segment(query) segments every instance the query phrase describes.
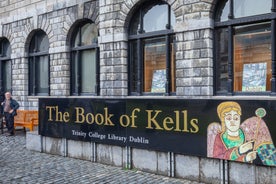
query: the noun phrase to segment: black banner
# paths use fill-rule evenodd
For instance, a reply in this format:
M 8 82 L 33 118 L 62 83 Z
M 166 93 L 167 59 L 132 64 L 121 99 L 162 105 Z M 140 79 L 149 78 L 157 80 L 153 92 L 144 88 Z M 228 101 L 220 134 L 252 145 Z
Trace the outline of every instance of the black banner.
M 204 100 L 166 99 L 97 99 L 43 98 L 39 100 L 39 133 L 44 136 L 64 138 L 82 141 L 90 141 L 121 146 L 127 146 L 152 150 L 178 153 L 182 154 L 231 160 L 274 166 L 276 165 L 276 154 L 274 144 L 276 140 L 276 101 L 240 100 L 233 101 L 219 100 Z

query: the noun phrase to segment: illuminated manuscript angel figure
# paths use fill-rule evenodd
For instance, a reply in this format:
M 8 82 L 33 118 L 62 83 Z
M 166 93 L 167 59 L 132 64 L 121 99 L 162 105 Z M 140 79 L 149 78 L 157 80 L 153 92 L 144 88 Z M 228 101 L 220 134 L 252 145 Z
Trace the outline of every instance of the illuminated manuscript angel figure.
M 241 124 L 241 120 L 240 117 L 242 113 L 240 105 L 238 103 L 230 101 L 220 103 L 222 104 L 218 104 L 217 111 L 221 124 L 215 122 L 210 124 L 208 127 L 207 148 L 207 153 L 208 157 L 218 158 L 223 159 L 230 160 L 234 160 L 244 162 L 251 162 L 255 160 L 258 155 L 264 165 L 270 165 L 276 166 L 276 152 L 275 147 L 273 144 L 269 130 L 262 118 L 266 115 L 265 109 L 261 108 L 257 109 L 255 113 L 257 115 L 247 119 Z

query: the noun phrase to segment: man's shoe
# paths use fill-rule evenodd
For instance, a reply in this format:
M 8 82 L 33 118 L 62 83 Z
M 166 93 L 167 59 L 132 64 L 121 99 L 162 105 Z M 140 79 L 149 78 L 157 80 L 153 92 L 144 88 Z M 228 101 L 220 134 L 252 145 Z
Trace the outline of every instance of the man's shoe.
M 7 135 L 9 136 L 14 136 L 14 133 L 12 132 Z

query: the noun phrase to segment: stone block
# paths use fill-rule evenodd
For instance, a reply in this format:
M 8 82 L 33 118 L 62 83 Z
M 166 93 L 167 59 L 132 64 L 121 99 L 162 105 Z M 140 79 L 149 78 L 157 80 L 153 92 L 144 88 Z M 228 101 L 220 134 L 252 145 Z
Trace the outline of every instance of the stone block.
M 222 174 L 223 174 L 220 162 L 223 162 L 217 159 L 201 159 L 200 162 L 200 178 L 201 182 L 211 183 L 213 184 L 217 184 L 221 183 Z
M 106 164 L 117 166 L 123 167 L 123 149 L 122 147 L 109 145 L 98 144 L 96 147 L 97 162 L 101 163 Z
M 199 159 L 198 157 L 179 155 L 175 155 L 175 176 L 178 177 L 188 179 L 194 181 L 199 181 L 199 176 L 200 172 L 199 168 Z
M 261 167 L 256 167 L 256 174 L 255 172 L 256 178 L 256 183 L 265 183 L 269 184 L 272 183 L 276 183 L 276 171 L 275 167 L 263 167 L 259 166 Z
M 67 156 L 70 157 L 86 160 L 92 160 L 93 154 L 92 146 L 90 142 L 86 142 L 78 141 L 68 140 L 67 143 Z
M 157 174 L 166 175 L 168 175 L 168 164 L 169 162 L 168 157 L 168 153 L 160 152 L 158 152 L 157 155 L 158 156 L 157 163 Z
M 65 139 L 56 138 L 48 137 L 43 137 L 42 150 L 43 152 L 52 154 L 57 155 L 64 156 L 65 154 Z
M 256 183 L 255 178 L 255 166 L 251 164 L 242 163 L 236 162 L 229 162 L 229 177 L 230 183 L 245 184 L 252 183 Z
M 158 164 L 157 166 L 158 160 L 158 155 L 156 152 L 147 150 L 137 149 L 133 148 L 132 151 L 132 164 L 133 168 L 136 168 L 143 171 L 154 173 L 156 173 L 158 169 Z
M 42 151 L 42 139 L 41 135 L 38 134 L 38 131 L 28 131 L 30 132 L 26 132 L 26 148 L 29 150 L 40 152 Z

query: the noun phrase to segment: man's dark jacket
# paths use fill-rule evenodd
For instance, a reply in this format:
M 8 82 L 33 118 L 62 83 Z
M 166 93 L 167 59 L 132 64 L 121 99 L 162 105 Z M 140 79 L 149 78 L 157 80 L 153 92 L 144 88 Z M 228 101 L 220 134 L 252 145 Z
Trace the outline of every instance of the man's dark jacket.
M 11 98 L 10 99 L 10 106 L 12 110 L 13 108 L 12 116 L 18 115 L 17 114 L 16 110 L 19 108 L 19 105 L 17 101 Z M 5 99 L 2 105 L 2 114 L 4 114 L 4 109 L 6 101 Z

